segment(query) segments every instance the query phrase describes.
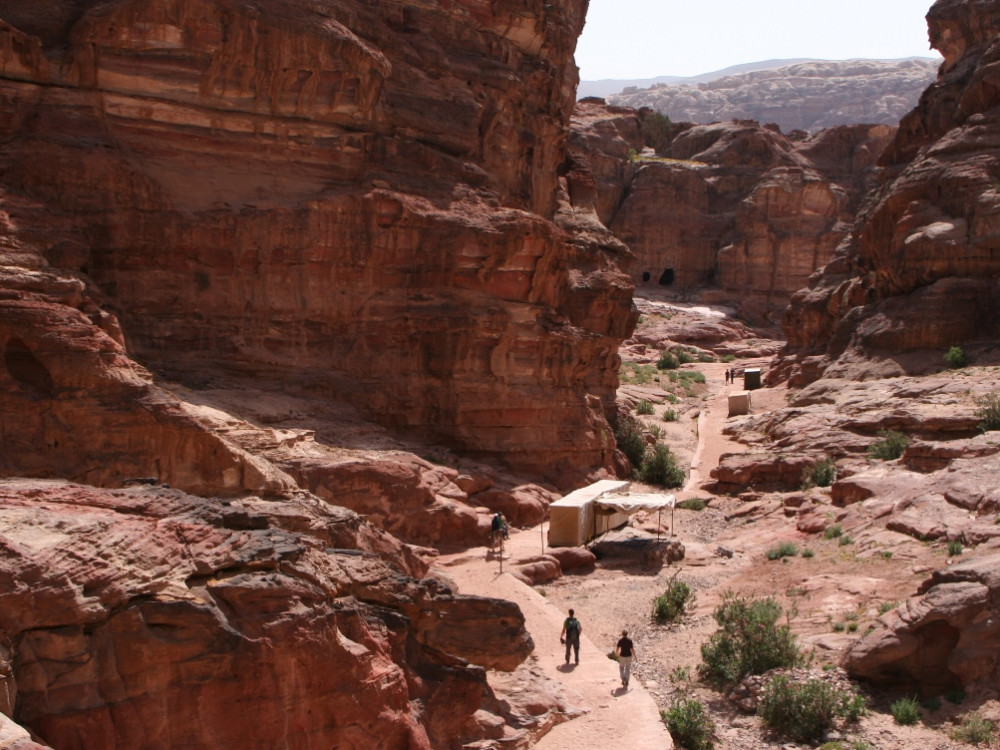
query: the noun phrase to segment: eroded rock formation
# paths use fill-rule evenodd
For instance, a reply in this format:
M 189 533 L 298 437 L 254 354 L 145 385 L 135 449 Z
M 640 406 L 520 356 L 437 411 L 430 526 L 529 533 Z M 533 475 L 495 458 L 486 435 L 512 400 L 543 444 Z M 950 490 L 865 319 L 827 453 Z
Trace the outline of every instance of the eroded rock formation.
M 811 274 L 826 263 L 849 230 L 864 193 L 875 185 L 875 162 L 895 130 L 889 125 L 860 125 L 835 127 L 808 138 L 802 132 L 792 137 L 753 121 L 731 121 L 700 126 L 680 125 L 661 155 L 626 163 L 629 150 L 641 151 L 640 112 L 605 106 L 598 100 L 583 100 L 575 110 L 573 149 L 590 162 L 597 195 L 594 203 L 602 220 L 637 256 L 631 267 L 633 280 L 639 288 L 682 290 L 715 289 L 715 300 L 737 304 L 740 315 L 758 325 L 775 324 L 793 293 L 805 286 Z
M 821 274 L 795 296 L 782 324 L 789 343 L 785 364 L 775 372 L 799 385 L 819 377 L 868 377 L 923 372 L 941 367 L 940 357 L 950 346 L 961 346 L 989 357 L 990 342 L 997 340 L 998 322 L 995 303 L 1000 259 L 994 251 L 999 200 L 996 188 L 1000 162 L 995 136 L 1000 123 L 998 90 L 990 81 L 996 58 L 1000 18 L 992 5 L 971 0 L 938 0 L 927 15 L 931 42 L 946 57 L 936 81 L 923 95 L 917 108 L 905 117 L 882 158 L 889 179 L 867 198 L 856 227 Z
M 615 265 L 625 248 L 596 226 L 582 243 L 556 223 L 566 131 L 577 74 L 571 58 L 585 9 L 574 2 L 434 5 L 383 3 L 234 3 L 223 0 L 166 0 L 150 3 L 49 3 L 3 8 L 3 191 L 12 231 L 36 252 L 38 272 L 61 274 L 104 325 L 122 329 L 117 342 L 156 373 L 191 382 L 280 380 L 284 391 L 346 401 L 390 427 L 570 482 L 611 466 L 604 413 L 613 401 L 617 344 L 634 323 L 628 282 Z M 51 370 L 44 345 L 22 338 L 12 348 Z

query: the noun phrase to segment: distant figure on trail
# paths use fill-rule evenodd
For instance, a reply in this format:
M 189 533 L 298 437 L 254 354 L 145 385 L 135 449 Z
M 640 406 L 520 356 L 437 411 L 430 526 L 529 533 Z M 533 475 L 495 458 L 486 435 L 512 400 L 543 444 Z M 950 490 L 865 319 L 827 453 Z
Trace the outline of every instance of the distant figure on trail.
M 509 539 L 509 529 L 505 518 L 502 513 L 498 512 L 493 516 L 491 523 L 491 547 L 496 545 L 501 538 L 505 539 Z
M 621 637 L 618 641 L 615 648 L 615 653 L 618 658 L 621 681 L 623 687 L 627 689 L 629 684 L 631 673 L 632 664 L 636 653 L 632 640 L 628 638 L 628 634 L 627 630 L 622 630 Z
M 726 368 L 725 375 L 725 380 L 728 385 L 731 381 L 730 374 L 730 370 Z
M 582 626 L 579 620 L 575 617 L 573 609 L 569 609 L 568 614 L 569 616 L 565 619 L 560 637 L 560 643 L 565 643 L 565 663 L 568 664 L 570 660 L 571 647 L 573 649 L 575 658 L 575 663 L 579 665 L 579 658 L 580 636 L 582 630 Z

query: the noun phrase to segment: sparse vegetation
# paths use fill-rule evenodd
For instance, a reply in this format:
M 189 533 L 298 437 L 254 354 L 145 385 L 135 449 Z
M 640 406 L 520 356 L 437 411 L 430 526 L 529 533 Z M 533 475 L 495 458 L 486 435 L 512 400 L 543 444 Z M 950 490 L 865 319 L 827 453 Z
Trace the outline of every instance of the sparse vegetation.
M 803 473 L 802 489 L 806 490 L 815 487 L 827 487 L 833 484 L 836 478 L 836 466 L 834 461 L 828 457 L 817 462 Z
M 677 421 L 677 414 L 676 410 L 671 408 L 666 408 L 662 414 L 662 420 L 666 422 L 672 422 Z
M 976 412 L 976 416 L 980 418 L 979 428 L 984 432 L 1000 430 L 1000 394 L 996 393 L 991 393 L 976 399 L 977 407 Z
M 963 719 L 960 725 L 949 734 L 950 739 L 976 745 L 983 745 L 990 744 L 993 738 L 995 728 L 993 723 L 977 712 L 972 712 Z
M 798 547 L 792 542 L 786 541 L 781 543 L 776 547 L 769 549 L 766 554 L 768 560 L 776 560 L 785 557 L 795 557 L 798 553 Z
M 899 602 L 895 601 L 890 602 L 880 602 L 877 608 L 878 614 L 881 616 L 894 609 L 898 606 Z
M 880 430 L 878 433 L 882 438 L 869 446 L 867 452 L 868 456 L 872 458 L 885 461 L 894 460 L 901 457 L 907 446 L 909 441 L 905 434 L 897 431 L 889 430 Z
M 811 679 L 801 683 L 794 682 L 784 675 L 778 675 L 767 683 L 759 703 L 758 712 L 765 724 L 781 734 L 797 742 L 813 742 L 819 739 L 832 727 L 839 717 L 854 722 L 865 712 L 865 699 L 855 692 L 843 690 L 821 680 Z
M 673 739 L 680 745 L 688 750 L 712 750 L 714 746 L 715 725 L 707 713 L 701 701 L 683 696 L 676 696 L 669 709 L 661 712 L 661 717 L 668 729 Z
M 846 546 L 854 543 L 853 539 L 850 535 L 846 535 L 846 534 L 839 537 L 838 542 L 839 546 Z
M 675 488 L 683 486 L 686 476 L 684 470 L 678 463 L 676 457 L 668 447 L 661 443 L 657 443 L 648 451 L 644 455 L 644 459 L 641 465 L 640 476 L 644 482 L 669 488 Z
M 954 556 L 961 555 L 963 551 L 963 546 L 961 542 L 956 540 L 951 540 L 947 542 L 947 551 L 949 556 Z
M 951 369 L 958 369 L 967 366 L 969 362 L 968 357 L 962 348 L 957 346 L 953 346 L 944 354 L 944 360 Z
M 653 615 L 657 622 L 662 624 L 680 619 L 688 611 L 694 606 L 696 596 L 687 583 L 674 579 L 669 584 L 666 591 L 655 599 L 653 603 Z
M 813 558 L 815 554 L 813 550 L 809 548 L 806 548 L 802 550 L 801 556 L 804 558 Z
M 676 504 L 676 508 L 697 511 L 704 510 L 707 506 L 707 502 L 701 498 L 690 498 L 679 502 Z
M 955 705 L 960 705 L 967 698 L 965 691 L 961 688 L 952 688 L 944 694 L 944 698 L 951 703 Z
M 671 140 L 673 131 L 673 124 L 667 115 L 655 110 L 645 108 L 641 109 L 641 123 L 640 127 L 644 145 L 650 147 L 658 154 L 664 154 Z
M 831 524 L 824 529 L 824 539 L 831 539 L 838 538 L 842 536 L 842 528 L 840 524 Z
M 655 413 L 655 409 L 653 404 L 649 400 L 641 399 L 636 405 L 635 409 L 637 414 L 642 415 L 651 415 Z
M 701 647 L 702 661 L 698 668 L 700 674 L 710 682 L 724 686 L 733 685 L 749 674 L 761 674 L 772 668 L 797 665 L 801 660 L 799 648 L 789 626 L 777 624 L 783 610 L 773 598 L 757 599 L 747 598 L 730 591 L 723 594 L 723 601 L 713 614 L 720 629 Z
M 904 725 L 911 725 L 916 723 L 920 718 L 920 707 L 916 698 L 903 697 L 897 700 L 890 705 L 890 712 L 897 724 Z
M 646 450 L 646 445 L 641 426 L 637 420 L 629 415 L 620 414 L 615 431 L 615 438 L 618 449 L 622 451 L 635 469 L 641 467 Z
M 664 351 L 661 355 L 657 362 L 657 368 L 660 370 L 674 370 L 678 367 L 680 363 L 676 355 L 669 351 Z

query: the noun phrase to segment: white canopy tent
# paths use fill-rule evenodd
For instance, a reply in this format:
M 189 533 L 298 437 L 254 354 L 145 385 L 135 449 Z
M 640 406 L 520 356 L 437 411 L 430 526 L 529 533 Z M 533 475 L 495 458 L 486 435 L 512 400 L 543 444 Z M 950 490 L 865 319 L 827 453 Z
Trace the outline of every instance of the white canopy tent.
M 597 536 L 625 524 L 630 516 L 642 510 L 655 510 L 659 513 L 665 508 L 673 508 L 675 504 L 675 495 L 649 494 L 628 495 L 629 482 L 603 480 L 571 493 L 550 505 L 550 517 L 548 543 L 550 547 L 569 546 L 581 546 Z

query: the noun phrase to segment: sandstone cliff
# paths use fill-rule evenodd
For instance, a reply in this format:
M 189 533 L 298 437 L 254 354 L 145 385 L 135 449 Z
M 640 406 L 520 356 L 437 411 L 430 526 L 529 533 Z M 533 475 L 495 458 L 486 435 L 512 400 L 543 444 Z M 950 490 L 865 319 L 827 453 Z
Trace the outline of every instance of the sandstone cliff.
M 614 399 L 616 347 L 634 323 L 628 280 L 616 269 L 625 249 L 605 232 L 576 243 L 554 220 L 576 74 L 572 53 L 585 10 L 576 3 L 444 4 L 261 2 L 250 5 L 219 0 L 164 0 L 151 3 L 48 3 L 3 8 L 3 163 L 0 168 L 6 202 L 16 204 L 10 230 L 38 251 L 35 265 L 92 284 L 85 295 L 121 334 L 125 350 L 156 374 L 190 382 L 281 380 L 281 390 L 353 403 L 371 417 L 395 429 L 569 482 L 612 465 L 604 413 Z M 20 340 L 28 354 L 47 367 L 32 341 Z
M 787 357 L 778 373 L 789 376 L 794 385 L 820 376 L 863 377 L 940 369 L 942 352 L 956 344 L 987 358 L 998 331 L 996 308 L 998 261 L 995 251 L 1000 153 L 996 146 L 998 92 L 990 82 L 996 56 L 1000 19 L 992 5 L 968 0 L 939 0 L 927 14 L 932 44 L 945 56 L 937 81 L 922 95 L 919 106 L 902 120 L 899 131 L 881 158 L 889 179 L 867 199 L 856 226 L 824 270 L 795 296 L 782 324 L 788 339 Z
M 578 102 L 573 119 L 572 152 L 590 165 L 596 198 L 592 199 L 601 220 L 633 250 L 632 278 L 638 289 L 702 290 L 702 296 L 737 305 L 741 316 L 758 325 L 774 325 L 794 292 L 803 287 L 815 270 L 825 264 L 849 230 L 863 195 L 876 184 L 875 162 L 895 130 L 885 125 L 839 126 L 808 137 L 800 132 L 792 137 L 753 121 L 732 121 L 707 125 L 679 124 L 660 156 L 645 155 L 629 162 L 629 149 L 642 150 L 641 112 L 602 104 L 599 99 Z
M 514 524 L 538 521 L 559 486 L 611 469 L 614 443 L 605 416 L 613 407 L 619 344 L 635 324 L 630 281 L 617 266 L 629 253 L 570 192 L 565 140 L 576 80 L 572 54 L 586 8 L 575 2 L 432 3 L 187 0 L 88 2 L 0 3 L 0 478 L 0 677 L 4 711 L 57 747 L 448 747 L 489 739 L 523 743 L 552 706 L 519 707 L 490 690 L 485 669 L 515 669 L 532 649 L 518 609 L 502 601 L 460 597 L 439 580 L 423 580 L 431 551 L 413 545 L 478 543 L 488 530 L 488 509 L 504 510 Z M 512 478 L 510 467 L 552 482 L 544 487 Z
M 814 132 L 839 125 L 862 123 L 894 125 L 912 108 L 926 87 L 934 80 L 940 60 L 912 58 L 903 60 L 808 61 L 786 66 L 725 77 L 695 85 L 663 84 L 636 91 L 628 90 L 607 98 L 615 104 L 637 108 L 648 107 L 664 113 L 676 121 L 688 121 L 702 124 L 733 119 L 748 119 L 777 124 L 783 131 L 804 130 Z

